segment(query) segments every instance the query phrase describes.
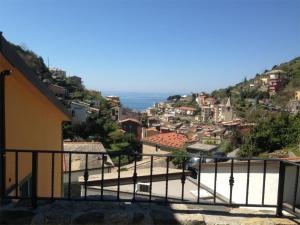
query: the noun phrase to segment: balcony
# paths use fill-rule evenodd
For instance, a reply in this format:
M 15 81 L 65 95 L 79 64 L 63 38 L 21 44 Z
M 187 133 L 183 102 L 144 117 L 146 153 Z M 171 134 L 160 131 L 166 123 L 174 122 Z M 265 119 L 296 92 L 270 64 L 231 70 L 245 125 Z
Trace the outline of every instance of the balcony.
M 220 207 L 232 208 L 243 207 L 256 207 L 267 210 L 272 209 L 279 218 L 284 212 L 299 217 L 300 198 L 299 191 L 299 163 L 274 159 L 240 158 L 219 158 L 168 155 L 132 154 L 121 152 L 108 153 L 104 152 L 67 152 L 7 149 L 5 153 L 1 155 L 4 162 L 9 158 L 13 158 L 8 168 L 13 169 L 14 177 L 8 177 L 15 182 L 9 186 L 5 184 L 6 180 L 2 181 L 2 187 L 6 187 L 1 197 L 3 202 L 28 202 L 34 208 L 42 206 L 45 201 L 55 203 L 64 201 L 71 202 L 111 202 L 118 202 L 124 204 L 139 204 L 188 205 L 192 207 L 212 207 L 216 210 Z M 31 159 L 26 162 L 31 165 L 31 171 L 26 182 L 20 179 L 21 170 L 20 163 L 21 155 L 25 154 Z M 58 161 L 54 159 L 68 155 L 69 161 L 67 173 L 57 175 Z M 72 172 L 72 157 L 86 159 L 83 170 L 79 173 Z M 96 174 L 89 167 L 89 157 L 95 155 L 99 158 L 99 167 Z M 50 191 L 46 193 L 39 189 L 44 177 L 48 177 L 50 181 Z M 63 190 L 61 194 L 57 194 L 55 181 L 54 177 L 61 175 Z M 40 159 L 48 157 L 52 169 L 48 171 L 43 170 Z M 124 156 L 132 158 L 132 166 L 121 167 L 121 161 Z M 115 163 L 115 167 L 107 170 L 105 162 L 109 155 Z M 173 157 L 181 157 L 179 165 L 173 166 Z

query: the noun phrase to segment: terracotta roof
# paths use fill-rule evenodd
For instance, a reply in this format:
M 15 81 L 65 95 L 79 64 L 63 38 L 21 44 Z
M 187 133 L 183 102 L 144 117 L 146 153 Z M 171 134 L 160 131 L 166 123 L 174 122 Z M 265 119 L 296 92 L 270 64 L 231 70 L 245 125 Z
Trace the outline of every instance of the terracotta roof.
M 131 121 L 138 124 L 141 124 L 141 122 L 136 119 L 132 118 L 126 118 L 128 119 L 120 120 L 119 123 L 122 123 L 126 122 Z
M 177 134 L 176 132 L 172 132 L 168 133 L 163 133 L 144 138 L 142 141 L 145 142 L 147 142 L 163 146 L 174 148 L 183 148 L 188 139 L 185 135 L 181 134 Z
M 191 111 L 195 111 L 197 110 L 193 107 L 183 106 L 176 108 L 180 110 L 184 110 L 189 111 L 187 110 Z

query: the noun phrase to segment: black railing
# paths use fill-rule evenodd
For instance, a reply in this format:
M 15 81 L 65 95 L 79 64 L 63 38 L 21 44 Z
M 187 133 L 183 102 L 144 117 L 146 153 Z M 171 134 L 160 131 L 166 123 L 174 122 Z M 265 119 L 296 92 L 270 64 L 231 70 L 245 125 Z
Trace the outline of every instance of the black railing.
M 121 166 L 122 156 L 120 152 L 107 153 L 103 152 L 83 152 L 31 150 L 17 150 L 7 149 L 1 160 L 7 165 L 4 172 L 6 179 L 1 182 L 6 191 L 2 191 L 1 200 L 7 199 L 30 200 L 33 207 L 36 207 L 40 200 L 110 201 L 129 202 L 142 202 L 175 203 L 225 206 L 232 207 L 274 207 L 278 216 L 282 216 L 283 210 L 298 216 L 300 199 L 299 193 L 299 164 L 292 162 L 273 159 L 239 158 L 219 158 L 172 155 L 138 154 L 131 154 L 133 161 L 131 170 Z M 113 172 L 109 173 L 107 161 L 109 155 L 116 164 Z M 79 169 L 74 167 L 77 162 L 73 162 L 77 155 L 82 155 Z M 176 168 L 173 163 L 173 158 L 182 157 Z M 63 194 L 60 187 L 62 179 L 64 188 Z M 144 190 L 137 190 L 138 185 L 143 186 Z M 142 166 L 137 160 L 143 158 Z M 98 159 L 97 163 L 93 162 L 94 157 Z

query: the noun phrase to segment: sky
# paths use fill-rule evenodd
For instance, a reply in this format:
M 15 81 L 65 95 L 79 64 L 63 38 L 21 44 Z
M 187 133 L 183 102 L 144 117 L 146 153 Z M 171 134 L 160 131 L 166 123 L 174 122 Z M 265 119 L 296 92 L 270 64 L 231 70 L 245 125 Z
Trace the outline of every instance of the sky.
M 44 58 L 45 62 L 49 62 L 50 67 L 58 67 L 66 71 L 70 75 L 77 75 L 82 77 L 86 87 L 102 91 L 125 91 L 136 92 L 185 93 L 205 91 L 209 92 L 215 89 L 223 88 L 241 81 L 246 77 L 250 78 L 273 66 L 300 56 L 300 0 L 160 0 L 4 0 L 0 0 L 0 29 L 7 40 L 26 47 Z

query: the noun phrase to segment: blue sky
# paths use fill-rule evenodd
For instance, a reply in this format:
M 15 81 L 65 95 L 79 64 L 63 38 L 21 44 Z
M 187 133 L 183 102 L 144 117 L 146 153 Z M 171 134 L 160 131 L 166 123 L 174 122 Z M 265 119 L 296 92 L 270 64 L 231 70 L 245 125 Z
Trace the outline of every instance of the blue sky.
M 7 39 L 17 44 L 21 44 L 32 50 L 45 59 L 50 58 L 50 67 L 59 67 L 67 71 L 71 75 L 78 75 L 82 77 L 87 87 L 104 91 L 163 92 L 184 92 L 209 91 L 242 81 L 245 76 L 250 77 L 276 64 L 287 61 L 300 55 L 300 0 L 202 0 L 52 0 L 1 0 L 0 27 Z

